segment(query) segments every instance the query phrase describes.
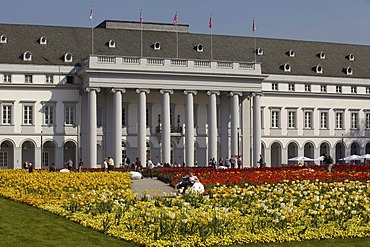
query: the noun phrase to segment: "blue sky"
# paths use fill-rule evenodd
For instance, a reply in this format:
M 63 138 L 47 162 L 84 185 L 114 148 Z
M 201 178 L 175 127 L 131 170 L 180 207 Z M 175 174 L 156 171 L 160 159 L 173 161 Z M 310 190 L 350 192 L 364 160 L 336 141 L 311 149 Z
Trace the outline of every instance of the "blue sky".
M 253 36 L 252 27 L 252 20 L 255 16 L 257 30 L 254 34 L 259 37 L 332 42 L 370 45 L 370 0 L 257 0 L 253 1 L 247 0 L 27 0 L 0 0 L 0 23 L 49 25 L 90 27 L 89 17 L 90 5 L 94 6 L 93 24 L 97 25 L 105 19 L 118 20 L 139 21 L 140 8 L 144 11 L 144 22 L 172 23 L 175 12 L 178 12 L 179 24 L 190 24 L 190 33 L 209 33 L 208 22 L 211 13 L 213 17 L 213 34 L 218 34 L 244 36 Z

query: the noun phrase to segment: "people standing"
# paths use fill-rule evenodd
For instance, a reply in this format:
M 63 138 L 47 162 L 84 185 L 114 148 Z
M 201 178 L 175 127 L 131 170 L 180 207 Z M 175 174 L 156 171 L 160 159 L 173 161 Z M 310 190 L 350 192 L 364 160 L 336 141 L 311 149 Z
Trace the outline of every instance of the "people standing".
M 80 159 L 78 167 L 78 172 L 82 172 L 82 170 L 83 164 L 82 159 Z
M 149 175 L 152 179 L 153 177 L 153 173 L 154 165 L 150 157 L 148 157 L 147 164 L 147 175 L 149 179 Z
M 136 171 L 141 173 L 142 171 L 142 165 L 140 160 L 138 156 L 136 159 L 135 166 Z
M 29 173 L 32 173 L 33 171 L 33 164 L 30 162 L 29 161 L 28 168 Z
M 326 153 L 323 154 L 324 158 L 323 163 L 324 161 L 324 163 L 327 167 L 328 172 L 331 172 L 333 164 L 333 160 L 331 156 Z
M 112 157 L 110 156 L 108 156 L 108 172 L 113 171 L 114 165 L 114 161 Z
M 53 162 L 49 168 L 49 172 L 56 172 L 56 168 L 54 163 Z
M 105 157 L 103 163 L 102 167 L 101 167 L 103 172 L 105 172 L 106 168 L 107 170 L 108 165 L 108 161 L 107 157 Z

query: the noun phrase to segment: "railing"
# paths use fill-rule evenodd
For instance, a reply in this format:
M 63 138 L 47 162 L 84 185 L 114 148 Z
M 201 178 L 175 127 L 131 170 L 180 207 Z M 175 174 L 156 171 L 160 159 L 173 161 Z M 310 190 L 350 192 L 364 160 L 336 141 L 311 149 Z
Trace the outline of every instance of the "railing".
M 116 57 L 114 56 L 98 56 L 98 62 L 101 63 L 114 63 L 112 64 L 116 63 Z
M 194 62 L 194 66 L 197 67 L 211 67 L 211 63 L 210 61 L 196 60 Z
M 182 133 L 182 126 L 170 126 L 170 132 L 173 133 Z M 159 134 L 161 133 L 161 126 L 156 126 L 156 133 Z
M 180 59 L 172 59 L 171 62 L 171 66 L 176 66 L 187 67 L 188 65 L 188 60 Z
M 147 64 L 150 65 L 162 65 L 163 67 L 164 63 L 165 60 L 161 58 L 147 58 Z
M 233 68 L 233 63 L 231 62 L 217 62 L 217 67 L 220 68 Z
M 239 63 L 239 68 L 244 69 L 254 69 L 255 68 L 255 64 L 253 63 Z
M 139 68 L 135 66 L 143 67 L 144 66 L 162 66 L 166 70 L 176 70 L 176 67 L 187 68 L 191 69 L 194 68 L 202 72 L 206 72 L 207 69 L 217 70 L 221 73 L 233 73 L 234 70 L 237 73 L 250 73 L 249 71 L 241 72 L 243 70 L 253 70 L 259 74 L 261 69 L 260 65 L 252 62 L 241 62 L 221 61 L 199 60 L 175 59 L 153 58 L 131 57 L 122 57 L 110 55 L 91 55 L 88 59 L 81 61 L 82 67 L 94 67 L 94 64 L 114 64 L 115 66 L 136 65 L 132 67 Z
M 122 64 L 134 64 L 139 65 L 140 63 L 140 58 L 136 57 L 122 57 Z

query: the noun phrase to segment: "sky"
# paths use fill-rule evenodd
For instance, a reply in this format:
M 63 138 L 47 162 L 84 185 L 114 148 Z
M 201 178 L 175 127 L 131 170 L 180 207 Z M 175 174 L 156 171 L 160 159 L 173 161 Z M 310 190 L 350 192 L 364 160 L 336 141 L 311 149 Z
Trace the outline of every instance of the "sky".
M 90 27 L 98 24 L 105 20 L 139 21 L 140 10 L 143 9 L 143 22 L 173 23 L 174 15 L 177 10 L 179 24 L 189 24 L 191 33 L 209 33 L 209 18 L 212 13 L 212 33 L 216 35 L 254 36 L 258 37 L 288 39 L 370 45 L 370 0 L 243 0 L 27 0 L 0 0 L 0 23 Z M 93 6 L 93 17 L 92 24 L 89 20 L 90 6 Z M 256 32 L 252 32 L 252 24 L 253 17 L 255 18 Z

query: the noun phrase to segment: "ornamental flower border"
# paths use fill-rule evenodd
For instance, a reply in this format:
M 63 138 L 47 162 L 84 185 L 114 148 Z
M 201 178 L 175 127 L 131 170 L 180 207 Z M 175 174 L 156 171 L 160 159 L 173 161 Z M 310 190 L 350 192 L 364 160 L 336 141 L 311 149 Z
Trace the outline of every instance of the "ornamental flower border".
M 18 201 L 44 209 L 102 232 L 140 245 L 151 246 L 207 246 L 237 244 L 256 242 L 264 243 L 273 242 L 299 241 L 317 239 L 361 237 L 370 235 L 370 183 L 367 167 L 341 167 L 331 174 L 321 169 L 301 168 L 221 170 L 209 169 L 202 170 L 198 168 L 194 170 L 208 188 L 206 195 L 187 194 L 171 197 L 159 193 L 152 198 L 148 194 L 141 197 L 133 193 L 128 173 L 116 172 L 50 173 L 46 171 L 38 171 L 31 173 L 21 170 L 0 170 L 0 195 Z M 190 170 L 177 168 L 168 170 L 162 169 L 156 170 L 173 183 Z

